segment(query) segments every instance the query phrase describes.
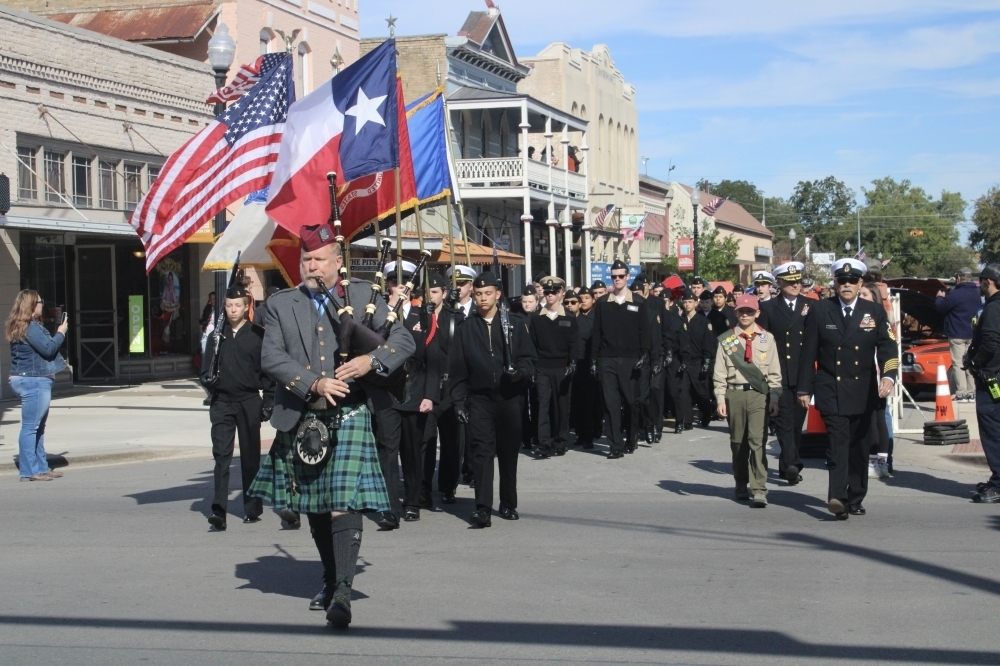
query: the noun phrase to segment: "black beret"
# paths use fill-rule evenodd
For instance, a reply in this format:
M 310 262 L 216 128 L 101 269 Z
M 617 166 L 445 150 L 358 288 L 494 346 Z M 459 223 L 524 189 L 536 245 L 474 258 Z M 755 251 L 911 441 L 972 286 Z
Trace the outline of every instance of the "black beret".
M 702 291 L 699 297 L 701 301 L 702 300 L 711 300 L 713 296 L 711 292 L 710 291 L 706 289 L 706 290 Z
M 430 275 L 428 281 L 428 288 L 445 288 L 447 284 L 444 277 L 439 273 L 435 272 Z
M 685 288 L 682 296 L 682 300 L 697 300 L 697 298 L 693 292 L 690 288 Z
M 473 282 L 473 288 L 482 288 L 491 287 L 500 288 L 501 284 L 498 277 L 489 272 L 482 272 Z
M 524 287 L 522 291 L 522 296 L 537 296 L 537 291 L 533 284 L 529 284 Z
M 635 279 L 635 282 L 640 284 L 647 283 L 651 282 L 649 278 L 643 273 L 639 273 Z
M 703 278 L 699 276 L 695 276 L 692 281 L 692 285 L 699 284 L 706 288 L 710 286 L 708 282 Z
M 247 291 L 243 285 L 235 285 L 226 290 L 225 299 L 230 299 L 251 298 L 250 294 Z
M 622 269 L 629 270 L 628 264 L 617 258 L 611 266 L 611 270 L 618 270 Z
M 577 287 L 576 294 L 579 298 L 579 296 L 587 295 L 592 296 L 591 289 L 585 286 Z
M 606 289 L 607 285 L 601 280 L 597 280 L 591 285 L 590 289 L 593 290 L 600 288 Z
M 719 285 L 714 289 L 712 293 L 715 294 L 720 294 L 724 295 L 727 293 L 723 286 Z

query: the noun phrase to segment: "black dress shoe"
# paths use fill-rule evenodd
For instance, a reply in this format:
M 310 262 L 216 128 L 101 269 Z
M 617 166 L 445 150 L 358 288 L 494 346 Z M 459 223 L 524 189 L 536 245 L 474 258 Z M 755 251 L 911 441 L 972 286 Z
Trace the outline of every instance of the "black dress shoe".
M 380 528 L 384 530 L 391 530 L 399 527 L 399 519 L 390 511 L 386 511 L 380 513 L 375 521 Z
M 420 521 L 420 512 L 418 508 L 408 507 L 405 511 L 403 519 L 404 521 L 409 522 Z
M 862 504 L 858 503 L 860 504 L 855 504 L 850 506 L 848 510 L 849 514 L 854 515 L 866 515 L 866 511 Z
M 797 467 L 791 466 L 782 473 L 789 485 L 795 485 L 802 481 L 802 478 Z
M 839 499 L 833 498 L 828 501 L 828 510 L 835 515 L 838 520 L 846 520 L 848 517 L 847 505 Z
M 334 593 L 334 587 L 329 585 L 325 585 L 314 597 L 309 604 L 309 611 L 323 611 L 327 610 L 332 600 Z
M 972 500 L 976 503 L 996 503 L 1000 502 L 1000 491 L 990 485 L 985 491 L 975 494 Z
M 684 430 L 684 426 L 680 424 L 679 424 L 675 426 L 674 430 L 674 434 L 681 434 Z
M 683 427 L 684 430 L 687 431 L 693 430 L 693 424 L 685 424 Z
M 515 509 L 509 508 L 501 504 L 499 508 L 499 513 L 500 517 L 506 520 L 519 520 L 519 514 Z
M 491 517 L 489 509 L 479 509 L 469 516 L 469 520 L 470 524 L 476 527 L 482 528 L 491 527 Z
M 243 520 L 244 524 L 256 523 L 261 521 L 261 516 L 246 516 Z
M 208 522 L 219 531 L 225 531 L 227 527 L 225 515 L 215 514 L 214 513 L 208 517 Z
M 566 448 L 559 448 L 561 449 L 556 449 L 555 454 L 557 456 L 563 456 L 566 454 L 567 450 Z
M 442 494 L 442 504 L 456 504 L 456 497 L 454 492 L 446 492 Z
M 623 453 L 619 451 L 612 451 L 607 455 L 607 459 L 619 459 L 624 457 Z
M 280 510 L 279 514 L 282 520 L 292 529 L 298 529 L 301 525 L 301 520 L 298 513 L 290 509 L 285 508 L 285 509 Z
M 350 599 L 350 588 L 339 589 L 334 593 L 333 598 L 327 610 L 326 618 L 334 627 L 346 627 L 350 624 L 352 617 Z

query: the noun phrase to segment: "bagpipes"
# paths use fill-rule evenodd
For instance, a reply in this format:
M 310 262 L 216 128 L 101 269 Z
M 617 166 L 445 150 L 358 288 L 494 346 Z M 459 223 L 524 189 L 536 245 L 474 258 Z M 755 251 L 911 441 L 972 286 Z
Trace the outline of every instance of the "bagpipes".
M 218 385 L 219 379 L 220 350 L 222 337 L 222 330 L 225 307 L 226 294 L 235 285 L 239 269 L 241 252 L 238 250 L 227 285 L 226 292 L 222 294 L 216 294 L 215 324 L 213 334 L 213 361 L 210 374 L 206 380 L 201 383 L 211 392 Z

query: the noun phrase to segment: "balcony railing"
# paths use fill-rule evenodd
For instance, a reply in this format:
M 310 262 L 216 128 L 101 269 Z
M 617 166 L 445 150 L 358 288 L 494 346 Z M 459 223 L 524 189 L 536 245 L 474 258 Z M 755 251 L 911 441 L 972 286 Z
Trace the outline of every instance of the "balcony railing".
M 456 170 L 460 188 L 488 187 L 522 187 L 524 182 L 524 160 L 518 156 L 498 158 L 464 159 L 456 160 Z M 528 160 L 528 186 L 537 190 L 571 198 L 586 200 L 586 175 L 568 171 L 557 167 L 551 167 L 539 161 Z

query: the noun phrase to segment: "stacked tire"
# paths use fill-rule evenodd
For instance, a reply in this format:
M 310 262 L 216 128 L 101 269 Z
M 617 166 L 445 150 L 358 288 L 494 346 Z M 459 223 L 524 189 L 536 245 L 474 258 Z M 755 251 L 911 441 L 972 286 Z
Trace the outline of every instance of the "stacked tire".
M 927 445 L 940 446 L 970 443 L 969 429 L 965 419 L 953 421 L 929 421 L 924 423 L 923 443 Z

